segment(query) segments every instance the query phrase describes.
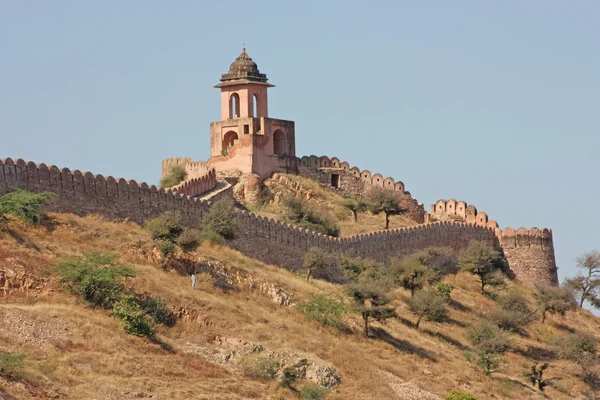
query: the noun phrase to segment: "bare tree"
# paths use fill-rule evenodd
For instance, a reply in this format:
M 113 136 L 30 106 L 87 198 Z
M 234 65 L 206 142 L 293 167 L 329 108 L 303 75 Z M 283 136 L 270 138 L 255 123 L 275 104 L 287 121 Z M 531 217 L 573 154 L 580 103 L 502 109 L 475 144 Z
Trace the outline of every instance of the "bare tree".
M 583 307 L 584 302 L 587 301 L 594 307 L 600 309 L 600 251 L 595 250 L 584 254 L 576 259 L 577 266 L 585 271 L 582 275 L 565 280 L 565 286 L 573 290 L 574 295 L 577 296 L 579 307 Z

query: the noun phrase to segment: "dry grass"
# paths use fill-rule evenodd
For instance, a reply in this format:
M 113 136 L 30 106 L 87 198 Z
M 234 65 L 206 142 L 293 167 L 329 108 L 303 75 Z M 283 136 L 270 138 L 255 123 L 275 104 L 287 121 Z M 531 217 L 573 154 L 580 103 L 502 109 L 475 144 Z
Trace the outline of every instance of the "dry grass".
M 552 340 L 566 333 L 567 326 L 599 336 L 599 320 L 585 311 L 569 312 L 565 318 L 550 316 L 545 326 L 538 322 L 528 328 L 526 336 L 512 335 L 515 350 L 506 355 L 503 371 L 488 378 L 467 362 L 463 353 L 470 349 L 463 333 L 467 324 L 492 309 L 494 302 L 478 293 L 478 284 L 470 275 L 460 275 L 447 278 L 455 287 L 449 323 L 423 322 L 421 332 L 410 326 L 414 320 L 404 303 L 407 293 L 398 289 L 394 294 L 399 319 L 373 324 L 375 339 L 365 339 L 359 334 L 360 320 L 356 313 L 349 313 L 346 321 L 357 333 L 346 334 L 305 319 L 292 307 L 279 306 L 256 290 L 245 289 L 228 291 L 207 287 L 196 292 L 190 291 L 190 278 L 166 271 L 137 256 L 123 255 L 121 260 L 133 266 L 139 274 L 127 283 L 137 291 L 160 296 L 173 308 L 186 310 L 192 317 L 179 320 L 173 328 L 159 328 L 158 342 L 154 343 L 125 334 L 106 312 L 85 307 L 53 285 L 41 290 L 17 291 L 0 301 L 0 350 L 29 354 L 29 365 L 25 372 L 26 386 L 0 379 L 0 387 L 15 398 L 34 398 L 39 391 L 54 391 L 69 399 L 129 399 L 140 393 L 149 393 L 160 399 L 292 399 L 292 394 L 278 388 L 275 382 L 245 377 L 227 364 L 220 365 L 197 350 L 204 348 L 223 348 L 224 338 L 234 338 L 261 345 L 278 353 L 291 352 L 332 365 L 342 375 L 342 383 L 333 395 L 346 399 L 382 399 L 411 398 L 398 393 L 402 381 L 411 382 L 439 396 L 453 389 L 471 392 L 479 398 L 536 399 L 541 397 L 520 376 L 534 357 L 542 361 L 552 356 Z M 135 224 L 124 222 L 109 223 L 95 217 L 82 218 L 57 214 L 52 228 L 32 227 L 11 222 L 8 232 L 0 233 L 0 269 L 9 262 L 24 266 L 33 275 L 40 276 L 65 257 L 89 251 L 119 252 L 119 246 L 150 243 L 149 234 Z M 318 280 L 306 282 L 287 271 L 250 259 L 231 249 L 204 245 L 198 251 L 202 256 L 220 261 L 260 278 L 290 288 L 296 303 L 318 292 L 340 292 L 340 287 Z M 577 369 L 573 363 L 551 359 L 547 377 L 559 377 L 559 389 L 547 388 L 547 396 L 553 399 L 577 398 L 584 388 L 576 377 Z M 527 296 L 531 297 L 530 288 L 514 286 Z
M 294 189 L 276 179 L 270 179 L 264 182 L 272 191 L 285 195 L 295 195 L 308 192 L 312 196 L 307 202 L 322 214 L 330 216 L 340 228 L 340 236 L 349 236 L 376 231 L 385 229 L 385 215 L 373 215 L 369 212 L 359 213 L 358 223 L 354 222 L 352 213 L 341 206 L 345 198 L 329 189 L 323 187 L 313 180 L 301 176 L 280 174 L 284 176 L 291 182 L 295 182 L 300 189 Z M 279 203 L 271 203 L 261 206 L 254 206 L 248 205 L 251 211 L 263 216 L 270 218 L 282 220 L 285 214 L 284 206 Z M 418 224 L 409 218 L 400 215 L 390 217 L 390 229 L 394 229 Z

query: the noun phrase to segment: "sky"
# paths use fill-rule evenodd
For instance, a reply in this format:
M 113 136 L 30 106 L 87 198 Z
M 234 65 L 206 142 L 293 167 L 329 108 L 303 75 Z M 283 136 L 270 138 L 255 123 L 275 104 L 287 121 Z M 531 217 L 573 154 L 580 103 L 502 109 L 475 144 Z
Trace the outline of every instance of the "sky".
M 209 123 L 220 119 L 220 96 L 215 86 L 245 45 L 249 54 L 276 87 L 269 91 L 269 116 L 296 121 L 296 155 L 333 155 L 363 169 L 399 180 L 426 209 L 439 198 L 465 200 L 498 221 L 501 227 L 552 228 L 560 280 L 576 274 L 575 257 L 600 246 L 600 213 L 594 204 L 600 197 L 600 53 L 598 49 L 600 2 L 596 1 L 400 1 L 179 1 L 174 2 L 145 0 L 63 1 L 0 0 L 0 157 L 16 158 L 158 184 L 162 158 L 181 156 L 204 161 L 209 157 Z

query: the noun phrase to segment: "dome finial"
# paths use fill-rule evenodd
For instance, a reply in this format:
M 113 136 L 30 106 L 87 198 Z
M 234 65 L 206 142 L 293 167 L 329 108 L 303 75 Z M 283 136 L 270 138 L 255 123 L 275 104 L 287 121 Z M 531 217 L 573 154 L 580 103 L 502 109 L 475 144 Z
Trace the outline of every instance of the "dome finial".
M 246 50 L 246 45 L 244 41 L 243 43 L 243 52 L 247 51 Z

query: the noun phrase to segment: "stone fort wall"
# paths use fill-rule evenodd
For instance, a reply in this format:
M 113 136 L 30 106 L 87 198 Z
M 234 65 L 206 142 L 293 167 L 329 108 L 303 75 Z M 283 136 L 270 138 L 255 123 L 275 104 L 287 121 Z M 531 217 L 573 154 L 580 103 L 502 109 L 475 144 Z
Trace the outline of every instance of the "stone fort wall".
M 338 189 L 343 192 L 353 194 L 362 194 L 368 186 L 376 186 L 395 191 L 403 195 L 401 205 L 408 210 L 406 214 L 412 219 L 420 223 L 424 223 L 426 215 L 424 210 L 424 206 L 411 196 L 410 192 L 406 191 L 403 181 L 396 181 L 390 177 L 385 178 L 379 173 L 372 174 L 369 170 L 361 170 L 357 167 L 351 167 L 349 163 L 345 161 L 341 161 L 336 157 L 323 156 L 319 157 L 312 155 L 298 158 L 299 173 L 316 180 L 323 184 L 332 185 L 332 174 L 338 175 Z
M 515 230 L 508 228 L 503 230 L 457 222 L 442 222 L 340 238 L 330 237 L 241 211 L 239 215 L 240 229 L 239 236 L 228 244 L 249 256 L 265 262 L 289 268 L 300 267 L 303 255 L 310 247 L 321 247 L 333 253 L 348 253 L 385 261 L 392 256 L 401 257 L 421 248 L 431 246 L 448 246 L 458 251 L 472 240 L 483 240 L 501 247 L 516 278 L 525 282 L 545 282 L 554 284 L 558 283 L 551 232 L 547 229 Z M 202 218 L 210 206 L 210 202 L 133 181 L 62 168 L 7 158 L 0 161 L 0 196 L 16 186 L 35 192 L 52 191 L 60 196 L 48 210 L 79 215 L 97 214 L 110 219 L 127 219 L 139 223 L 168 211 L 180 213 L 186 226 L 200 227 Z M 231 190 L 222 193 L 232 199 Z
M 444 200 L 446 199 L 439 199 L 436 203 L 431 205 L 430 212 L 425 215 L 425 222 L 431 222 L 449 220 L 456 220 L 492 228 L 496 228 L 500 225 L 494 220 L 490 220 L 487 213 L 478 211 L 474 205 L 469 205 L 464 201 L 457 201 L 454 199 Z

